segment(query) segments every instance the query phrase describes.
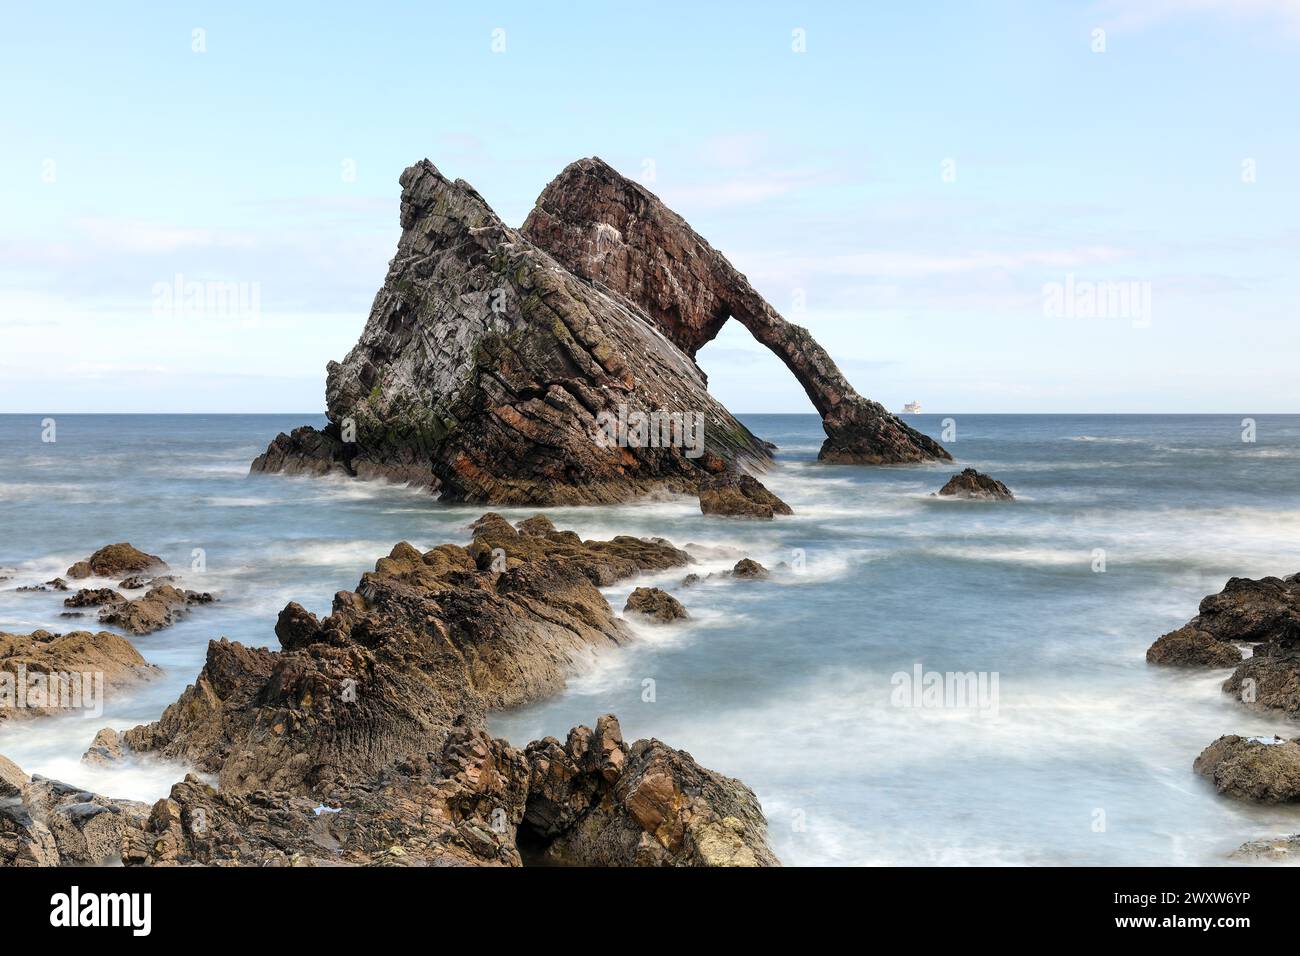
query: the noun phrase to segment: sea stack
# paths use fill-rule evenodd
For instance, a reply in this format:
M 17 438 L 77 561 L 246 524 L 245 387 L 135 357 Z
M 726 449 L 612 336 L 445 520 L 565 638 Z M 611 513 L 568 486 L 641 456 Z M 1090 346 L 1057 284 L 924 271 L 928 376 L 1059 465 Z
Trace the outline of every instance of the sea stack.
M 344 359 L 327 365 L 327 427 L 280 434 L 253 464 L 252 471 L 319 474 L 334 471 L 425 485 L 452 501 L 545 505 L 614 503 L 660 492 L 695 494 L 710 477 L 761 472 L 770 464 L 772 446 L 753 435 L 710 395 L 693 355 L 733 314 L 790 367 L 822 416 L 828 437 L 820 453 L 823 460 L 880 463 L 949 458 L 940 446 L 857 394 L 807 331 L 783 320 L 728 262 L 655 197 L 595 158 L 574 163 L 546 188 L 521 232 L 506 226 L 467 182 L 447 179 L 426 159 L 401 175 L 401 239 L 359 342 Z

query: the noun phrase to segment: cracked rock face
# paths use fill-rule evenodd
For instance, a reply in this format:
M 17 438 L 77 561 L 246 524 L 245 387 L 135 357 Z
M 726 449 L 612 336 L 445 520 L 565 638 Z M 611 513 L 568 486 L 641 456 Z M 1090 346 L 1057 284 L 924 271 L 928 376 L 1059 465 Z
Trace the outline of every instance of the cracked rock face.
M 337 592 L 330 616 L 319 619 L 294 602 L 283 608 L 274 630 L 283 650 L 275 652 L 221 640 L 210 642 L 206 664 L 195 683 L 154 722 L 122 733 L 126 749 L 180 759 L 217 776 L 222 790 L 234 793 L 256 790 L 319 791 L 339 779 L 377 774 L 405 754 L 430 750 L 462 721 L 477 727 L 488 710 L 519 705 L 559 691 L 569 673 L 597 651 L 626 643 L 631 637 L 598 588 L 639 572 L 683 566 L 690 557 L 664 540 L 619 536 L 607 541 L 585 541 L 538 515 L 514 526 L 491 512 L 472 524 L 473 541 L 467 548 L 448 543 L 422 553 L 403 541 L 362 578 L 355 591 Z
M 597 157 L 573 162 L 545 188 L 521 231 L 572 272 L 623 296 L 647 312 L 667 337 L 690 357 L 716 336 L 727 319 L 734 317 L 791 370 L 822 418 L 827 437 L 818 455 L 822 460 L 839 463 L 870 464 L 918 462 L 952 457 L 936 442 L 911 428 L 880 405 L 860 396 L 808 331 L 785 320 L 724 257 L 648 190 L 624 177 Z
M 704 475 L 768 464 L 771 451 L 707 393 L 704 375 L 640 308 L 575 275 L 497 217 L 475 190 L 463 181 L 449 181 L 426 159 L 401 175 L 402 236 L 361 338 L 342 362 L 328 365 L 326 396 L 329 427 L 278 436 L 252 470 L 318 473 L 333 470 L 428 484 L 450 500 L 540 504 L 612 503 L 659 491 L 693 492 Z

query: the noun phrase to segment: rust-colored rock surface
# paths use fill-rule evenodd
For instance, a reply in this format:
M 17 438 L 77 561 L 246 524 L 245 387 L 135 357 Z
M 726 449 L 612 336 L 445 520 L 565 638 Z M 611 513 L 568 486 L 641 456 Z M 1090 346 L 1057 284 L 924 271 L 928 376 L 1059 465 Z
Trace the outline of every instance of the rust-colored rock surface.
M 595 157 L 573 162 L 545 188 L 522 228 L 525 235 L 575 274 L 624 297 L 647 312 L 672 343 L 692 357 L 733 317 L 787 365 L 822 418 L 827 437 L 818 457 L 831 462 L 870 464 L 913 462 L 951 458 L 938 443 L 911 428 L 880 405 L 859 395 L 809 331 L 784 319 L 729 262 L 651 192 Z

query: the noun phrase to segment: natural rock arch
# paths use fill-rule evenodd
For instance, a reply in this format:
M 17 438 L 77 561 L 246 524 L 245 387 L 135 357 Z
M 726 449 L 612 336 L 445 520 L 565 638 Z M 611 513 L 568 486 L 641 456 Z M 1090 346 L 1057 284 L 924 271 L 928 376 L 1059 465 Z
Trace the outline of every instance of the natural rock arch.
M 523 226 L 524 235 L 575 274 L 627 298 L 647 312 L 672 342 L 692 358 L 733 316 L 790 369 L 821 416 L 827 437 L 818 456 L 825 461 L 872 464 L 948 460 L 952 457 L 938 443 L 908 426 L 877 403 L 861 397 L 807 330 L 784 319 L 726 259 L 653 194 L 595 157 L 573 162 L 545 188 Z

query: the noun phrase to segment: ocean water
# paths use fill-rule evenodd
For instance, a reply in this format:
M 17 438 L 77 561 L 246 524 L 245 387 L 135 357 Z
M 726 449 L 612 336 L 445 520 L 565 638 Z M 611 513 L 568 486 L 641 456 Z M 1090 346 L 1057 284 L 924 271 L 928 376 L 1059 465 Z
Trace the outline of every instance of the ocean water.
M 1153 639 L 1193 616 L 1198 601 L 1233 575 L 1287 574 L 1300 570 L 1300 416 L 1256 416 L 1256 441 L 1243 442 L 1242 416 L 955 416 L 956 440 L 945 442 L 959 460 L 1006 481 L 1020 499 L 1010 504 L 941 500 L 932 496 L 955 466 L 860 468 L 817 464 L 821 427 L 815 416 L 751 416 L 745 424 L 780 446 L 777 465 L 764 479 L 796 512 L 768 524 L 703 517 L 693 499 L 546 511 L 557 524 L 589 537 L 661 535 L 690 550 L 703 574 L 751 556 L 774 570 L 767 582 L 714 579 L 684 590 L 679 571 L 622 583 L 605 592 L 617 610 L 637 584 L 667 586 L 686 604 L 692 620 L 672 626 L 635 625 L 637 644 L 605 654 L 556 698 L 494 717 L 492 730 L 517 745 L 616 712 L 628 739 L 654 735 L 754 788 L 769 818 L 773 846 L 786 864 L 1216 864 L 1243 841 L 1300 831 L 1300 809 L 1256 807 L 1219 797 L 1190 767 L 1198 752 L 1222 733 L 1295 735 L 1286 721 L 1244 709 L 1217 689 L 1226 672 L 1184 674 L 1147 667 L 1143 654 Z M 152 720 L 198 673 L 209 638 L 273 646 L 275 614 L 291 599 L 320 614 L 400 539 L 423 549 L 445 541 L 468 542 L 467 524 L 487 508 L 442 504 L 423 491 L 376 483 L 247 475 L 248 463 L 277 432 L 312 420 L 303 416 L 56 416 L 56 442 L 43 442 L 40 416 L 0 416 L 0 575 L 0 631 L 69 630 L 59 594 L 17 593 L 15 586 L 47 580 L 104 543 L 125 540 L 167 559 L 194 586 L 221 598 L 171 628 L 132 641 L 166 675 L 92 720 L 80 716 L 0 726 L 0 752 L 25 768 L 118 796 L 149 800 L 162 796 L 186 768 L 144 760 L 110 771 L 85 769 L 78 760 L 98 728 Z M 975 701 L 899 699 L 904 679 L 921 673 L 975 673 L 987 691 Z M 944 415 L 913 417 L 919 429 L 940 438 Z M 514 521 L 537 509 L 500 509 Z M 197 548 L 207 568 L 189 571 Z

